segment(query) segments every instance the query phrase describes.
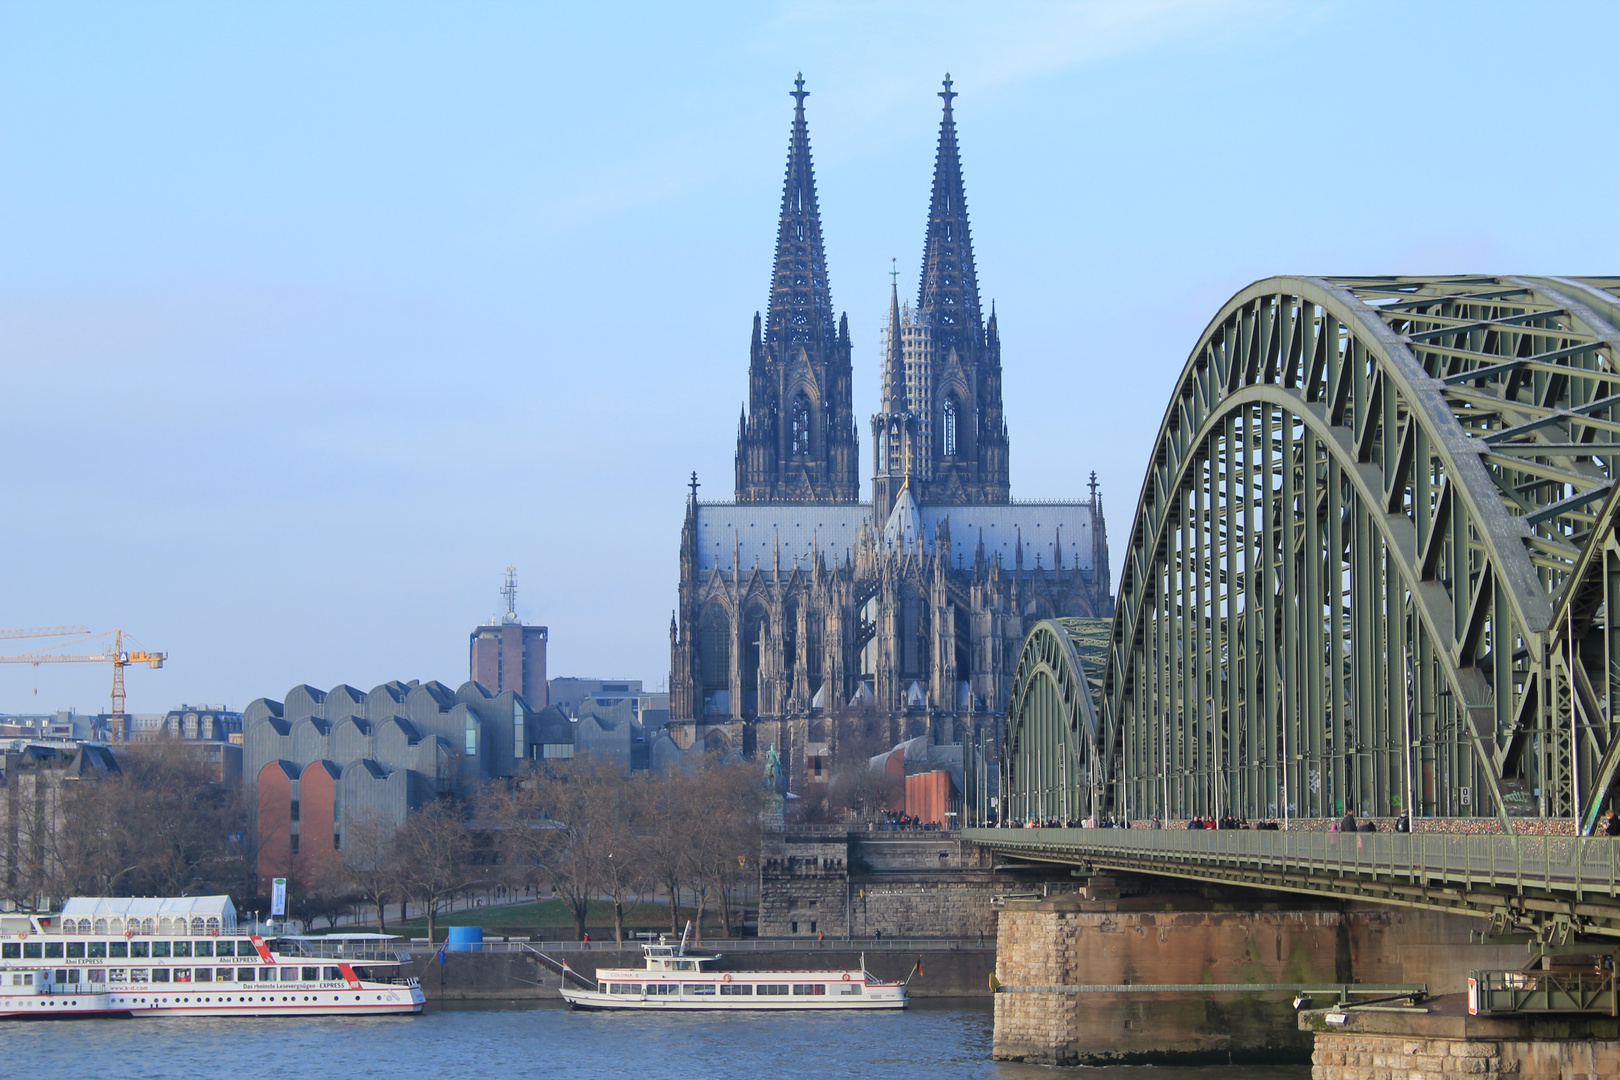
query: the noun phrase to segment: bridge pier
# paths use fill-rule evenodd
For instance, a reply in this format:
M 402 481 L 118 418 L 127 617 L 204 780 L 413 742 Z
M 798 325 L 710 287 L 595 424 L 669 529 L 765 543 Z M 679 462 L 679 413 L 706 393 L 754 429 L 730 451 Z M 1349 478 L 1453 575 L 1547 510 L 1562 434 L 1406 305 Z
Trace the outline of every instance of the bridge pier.
M 1294 985 L 1425 983 L 1436 993 L 1464 990 L 1469 967 L 1521 966 L 1523 946 L 1470 946 L 1469 931 L 1483 928 L 1483 920 L 1436 913 L 1221 887 L 1169 886 L 1180 891 L 1142 892 L 1143 882 L 1121 879 L 1126 896 L 1120 900 L 1112 877 L 1073 894 L 1005 903 L 998 924 L 993 1056 L 997 1059 L 1064 1065 L 1087 1064 L 1308 1061 L 1312 1054 L 1312 1032 L 1300 1029 L 1292 1003 Z M 1239 984 L 1273 988 L 1248 992 L 1191 992 L 1136 989 L 1164 985 Z

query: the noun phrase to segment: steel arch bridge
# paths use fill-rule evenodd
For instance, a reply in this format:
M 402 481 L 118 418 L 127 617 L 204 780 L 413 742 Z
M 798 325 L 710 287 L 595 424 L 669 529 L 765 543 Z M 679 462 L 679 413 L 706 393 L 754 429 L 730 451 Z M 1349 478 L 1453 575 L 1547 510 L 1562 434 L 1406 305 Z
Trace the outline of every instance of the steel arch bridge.
M 1620 684 L 1620 623 L 1607 617 L 1620 600 L 1616 473 L 1620 434 L 1620 278 L 1277 278 L 1257 282 L 1232 297 L 1203 332 L 1180 377 L 1160 428 L 1129 538 L 1097 709 L 1062 696 L 1063 677 L 1028 729 L 1010 710 L 1002 779 L 1007 816 L 1072 817 L 1077 807 L 1138 819 L 1233 814 L 1248 818 L 1390 816 L 1408 807 L 1418 816 L 1464 817 L 1573 819 L 1589 832 L 1614 781 L 1620 750 L 1611 704 Z M 1041 623 L 1028 644 L 1062 659 L 1058 629 Z

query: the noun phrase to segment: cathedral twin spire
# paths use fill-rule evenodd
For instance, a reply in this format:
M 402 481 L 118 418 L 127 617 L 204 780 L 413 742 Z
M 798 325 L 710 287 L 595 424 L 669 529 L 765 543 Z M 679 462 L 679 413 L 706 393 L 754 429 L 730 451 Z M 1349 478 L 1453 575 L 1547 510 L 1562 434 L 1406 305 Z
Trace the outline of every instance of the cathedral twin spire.
M 781 209 L 766 332 L 767 340 L 779 348 L 802 342 L 829 342 L 836 339 L 804 104 L 807 92 L 801 75 L 795 80 L 795 107 Z
M 955 94 L 948 75 L 940 96 L 944 102 L 916 316 L 903 317 L 896 285 L 891 285 L 889 339 L 882 366 L 882 412 L 874 418 L 874 512 L 882 523 L 907 476 L 916 477 L 915 497 L 926 502 L 1007 503 L 1006 438 L 1000 399 L 999 347 L 992 318 L 988 337 L 982 320 L 952 104 Z M 807 94 L 802 76 L 795 80 L 794 109 L 769 302 L 763 321 L 756 314 L 751 352 L 749 400 L 741 420 L 736 463 L 738 502 L 855 502 L 859 497 L 858 450 L 852 407 L 850 338 L 846 316 L 834 323 L 804 105 Z
M 982 339 L 979 296 L 972 250 L 960 158 L 952 106 L 952 81 L 947 74 L 940 95 L 944 103 L 928 219 L 926 243 L 919 289 L 919 313 L 930 323 L 935 349 L 948 349 L 968 337 Z

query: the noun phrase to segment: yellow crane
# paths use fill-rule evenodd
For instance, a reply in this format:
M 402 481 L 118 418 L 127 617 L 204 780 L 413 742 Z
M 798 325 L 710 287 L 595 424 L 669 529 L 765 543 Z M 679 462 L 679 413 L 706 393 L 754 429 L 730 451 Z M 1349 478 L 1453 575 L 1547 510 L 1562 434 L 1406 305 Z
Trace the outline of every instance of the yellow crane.
M 168 657 L 168 653 L 126 649 L 124 643 L 125 631 L 117 629 L 98 636 L 113 637 L 108 650 L 98 653 L 61 653 L 49 651 L 75 642 L 64 643 L 31 653 L 0 657 L 0 663 L 27 663 L 35 665 L 54 663 L 110 663 L 114 666 L 111 699 L 110 736 L 116 742 L 123 738 L 126 724 L 124 668 L 133 663 L 144 663 L 153 668 L 161 668 Z M 0 638 L 26 638 L 64 636 L 89 632 L 82 626 L 60 626 L 18 630 L 0 631 Z

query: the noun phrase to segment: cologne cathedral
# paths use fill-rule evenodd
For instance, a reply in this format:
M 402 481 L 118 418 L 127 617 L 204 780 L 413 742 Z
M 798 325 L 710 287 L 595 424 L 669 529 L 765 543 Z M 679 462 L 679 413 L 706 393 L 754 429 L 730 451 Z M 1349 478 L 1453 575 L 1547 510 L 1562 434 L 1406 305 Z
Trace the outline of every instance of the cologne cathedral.
M 834 317 L 805 114 L 803 80 L 798 79 L 768 309 L 753 321 L 746 409 L 739 420 L 734 502 L 699 501 L 695 476 L 681 534 L 679 606 L 671 625 L 670 732 L 679 744 L 747 754 L 778 746 L 791 790 L 813 794 L 829 777 L 830 756 L 851 723 L 888 744 L 921 737 L 931 747 L 994 745 L 1025 631 L 1041 618 L 1112 615 L 1106 532 L 1094 476 L 1086 501 L 1014 501 L 1010 496 L 1008 431 L 1002 403 L 1000 342 L 994 309 L 984 317 L 975 268 L 949 80 L 947 76 L 917 301 L 902 304 L 893 284 L 882 339 L 880 412 L 870 419 L 872 500 L 860 502 L 858 425 L 852 409 L 852 342 L 847 315 Z

